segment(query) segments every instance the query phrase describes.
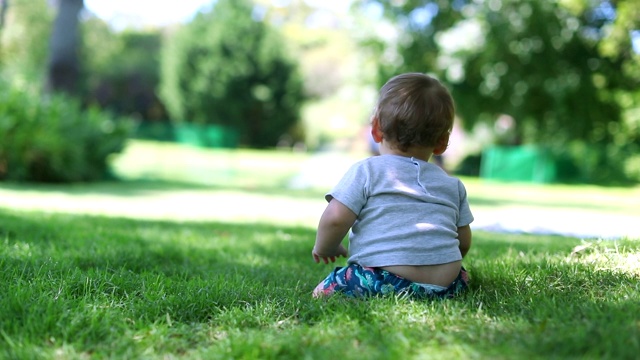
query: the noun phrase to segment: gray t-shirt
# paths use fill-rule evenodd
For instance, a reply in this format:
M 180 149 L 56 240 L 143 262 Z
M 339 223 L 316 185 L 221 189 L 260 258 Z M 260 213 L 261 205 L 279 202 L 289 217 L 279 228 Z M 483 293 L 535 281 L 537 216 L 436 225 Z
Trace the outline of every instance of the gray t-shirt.
M 349 239 L 349 262 L 371 267 L 377 267 L 399 265 L 431 265 L 448 263 L 462 259 L 457 238 L 457 228 L 471 223 L 474 220 L 467 201 L 466 189 L 460 180 L 450 176 L 436 165 L 417 159 L 394 155 L 381 155 L 362 160 L 351 167 L 332 191 L 325 196 L 326 200 L 336 199 L 357 214 L 357 219 L 350 232 Z

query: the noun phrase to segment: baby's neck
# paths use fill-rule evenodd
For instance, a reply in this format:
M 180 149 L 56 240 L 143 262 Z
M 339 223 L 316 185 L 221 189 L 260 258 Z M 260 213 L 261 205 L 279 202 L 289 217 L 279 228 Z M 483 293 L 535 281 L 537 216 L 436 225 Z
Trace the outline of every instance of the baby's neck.
M 409 148 L 405 151 L 402 151 L 396 147 L 391 145 L 387 142 L 383 140 L 380 144 L 379 151 L 381 155 L 395 155 L 414 158 L 428 162 L 430 158 L 433 154 L 434 149 L 431 147 L 427 147 L 413 146 Z

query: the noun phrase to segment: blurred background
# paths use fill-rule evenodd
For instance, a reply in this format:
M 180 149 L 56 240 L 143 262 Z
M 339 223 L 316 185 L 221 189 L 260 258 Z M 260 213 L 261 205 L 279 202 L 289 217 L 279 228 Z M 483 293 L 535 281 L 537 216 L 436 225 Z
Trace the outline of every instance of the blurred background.
M 170 158 L 165 144 L 221 150 L 217 158 L 224 162 L 240 149 L 315 155 L 332 150 L 357 157 L 369 155 L 368 121 L 378 88 L 390 77 L 403 72 L 424 72 L 437 77 L 450 89 L 457 103 L 457 117 L 451 147 L 442 159 L 447 171 L 462 176 L 537 183 L 637 184 L 640 180 L 640 0 L 456 0 L 452 1 L 384 0 L 216 0 L 149 1 L 139 0 L 0 0 L 0 180 L 11 182 L 73 183 L 105 180 L 119 175 L 117 170 L 127 167 L 131 171 L 186 171 L 157 161 Z M 301 188 L 316 175 L 298 175 L 293 184 Z M 115 155 L 137 150 L 136 163 Z M 196 155 L 189 160 L 180 152 L 174 163 L 197 163 Z M 321 169 L 327 163 L 305 161 L 307 168 Z M 221 164 L 216 170 L 221 177 L 228 169 Z

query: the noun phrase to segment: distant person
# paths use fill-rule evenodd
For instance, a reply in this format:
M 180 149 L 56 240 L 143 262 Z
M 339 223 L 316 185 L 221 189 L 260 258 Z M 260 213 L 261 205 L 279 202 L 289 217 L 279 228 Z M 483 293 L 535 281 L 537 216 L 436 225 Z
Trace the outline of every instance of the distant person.
M 447 89 L 436 79 L 420 73 L 405 73 L 392 78 L 382 87 L 372 119 L 372 135 L 379 148 L 380 154 L 358 162 L 351 167 L 332 191 L 325 196 L 328 205 L 321 217 L 312 254 L 315 262 L 333 263 L 340 256 L 348 257 L 347 266 L 335 268 L 313 291 L 315 297 L 341 293 L 352 297 L 398 294 L 416 298 L 450 298 L 467 288 L 467 273 L 460 263 L 471 247 L 471 230 L 469 225 L 473 220 L 464 186 L 460 180 L 450 176 L 435 164 L 429 162 L 430 156 L 442 154 L 447 148 L 454 119 L 454 103 Z M 341 242 L 350 229 L 348 252 Z

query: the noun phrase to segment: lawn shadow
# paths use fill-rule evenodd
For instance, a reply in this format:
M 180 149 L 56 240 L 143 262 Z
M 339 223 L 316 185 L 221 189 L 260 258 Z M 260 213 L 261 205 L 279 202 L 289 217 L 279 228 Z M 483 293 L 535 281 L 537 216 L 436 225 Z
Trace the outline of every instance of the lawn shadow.
M 551 357 L 568 358 L 578 357 L 599 358 L 626 358 L 640 351 L 640 332 L 636 317 L 630 315 L 640 312 L 638 289 L 638 277 L 610 269 L 597 269 L 593 266 L 582 264 L 554 263 L 551 267 L 545 259 L 515 264 L 501 269 L 503 273 L 497 273 L 494 268 L 479 266 L 473 267 L 472 284 L 465 300 L 472 304 L 469 315 L 485 319 L 494 326 L 487 326 L 483 331 L 483 342 L 488 350 L 509 348 L 510 354 L 519 358 L 547 358 Z
M 246 224 L 207 222 L 192 222 L 181 224 L 175 222 L 122 219 L 79 215 L 16 213 L 0 210 L 0 237 L 5 243 L 4 254 L 0 260 L 6 273 L 20 273 L 22 278 L 14 281 L 29 282 L 38 281 L 44 274 L 58 284 L 65 283 L 80 292 L 88 280 L 103 281 L 109 279 L 109 287 L 115 302 L 145 301 L 154 286 L 163 288 L 165 306 L 176 320 L 206 322 L 217 309 L 273 301 L 275 297 L 290 298 L 309 297 L 314 286 L 324 275 L 324 269 L 314 266 L 310 253 L 315 235 L 312 229 L 301 227 L 288 227 L 257 223 Z M 296 278 L 287 277 L 281 280 L 284 273 L 296 273 Z M 88 296 L 104 296 L 98 285 L 96 293 Z M 194 304 L 199 304 L 198 311 L 194 311 Z M 29 249 L 25 253 L 18 249 Z
M 479 232 L 470 257 L 478 253 L 478 260 L 469 259 L 471 279 L 470 290 L 465 299 L 470 305 L 471 316 L 493 319 L 508 326 L 489 327 L 485 329 L 487 347 L 518 349 L 517 357 L 566 357 L 585 356 L 599 358 L 621 358 L 640 351 L 640 331 L 636 317 L 628 315 L 640 312 L 640 280 L 637 275 L 613 266 L 607 266 L 587 260 L 582 261 L 573 251 L 577 245 L 583 244 L 581 240 L 551 236 L 516 235 L 485 233 Z
M 217 316 L 238 316 L 240 327 L 258 328 L 262 326 L 251 309 L 279 306 L 283 316 L 294 316 L 299 323 L 310 326 L 317 322 L 344 319 L 361 313 L 357 321 L 372 328 L 383 326 L 396 315 L 389 313 L 384 299 L 370 301 L 312 301 L 310 295 L 312 288 L 334 267 L 313 264 L 310 253 L 315 235 L 313 229 L 257 223 L 244 224 L 211 222 L 183 223 L 55 214 L 17 213 L 0 210 L 0 237 L 5 243 L 5 252 L 0 261 L 7 272 L 20 273 L 23 278 L 14 281 L 37 281 L 44 273 L 53 286 L 68 286 L 69 302 L 76 297 L 106 298 L 114 303 L 125 304 L 126 317 L 156 321 L 170 314 L 173 321 L 185 323 L 208 323 Z M 465 315 L 454 328 L 471 331 L 455 335 L 495 356 L 506 356 L 501 350 L 510 349 L 509 357 L 572 357 L 576 356 L 607 357 L 639 349 L 637 319 L 629 314 L 639 313 L 638 279 L 630 275 L 577 262 L 565 262 L 549 257 L 567 255 L 580 240 L 549 236 L 479 233 L 467 263 L 472 281 L 469 293 L 435 309 L 426 304 L 423 311 L 432 311 L 434 316 L 446 317 L 448 309 L 458 309 Z M 103 281 L 105 285 L 87 289 L 87 278 Z M 11 251 L 20 247 L 29 249 L 29 255 Z M 422 336 L 426 330 L 417 329 L 415 334 Z

